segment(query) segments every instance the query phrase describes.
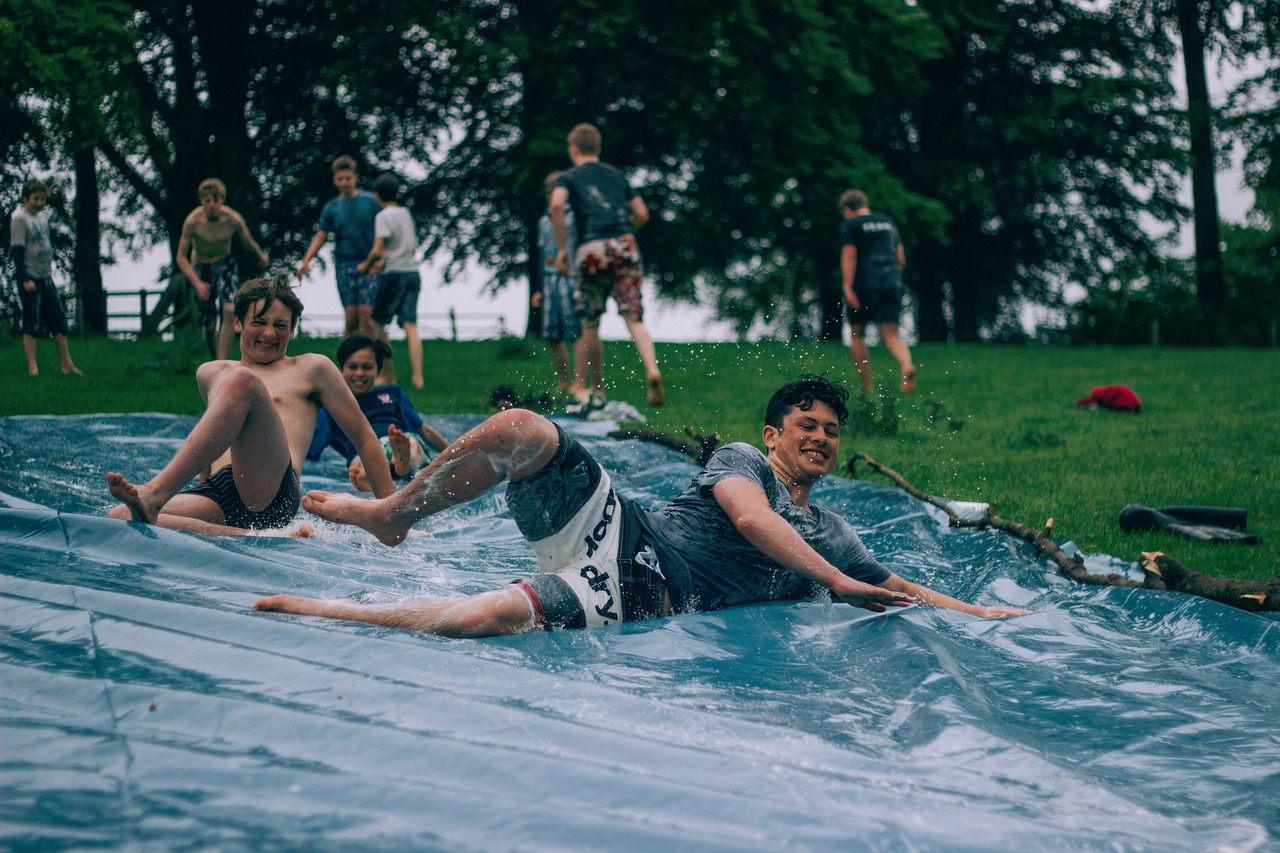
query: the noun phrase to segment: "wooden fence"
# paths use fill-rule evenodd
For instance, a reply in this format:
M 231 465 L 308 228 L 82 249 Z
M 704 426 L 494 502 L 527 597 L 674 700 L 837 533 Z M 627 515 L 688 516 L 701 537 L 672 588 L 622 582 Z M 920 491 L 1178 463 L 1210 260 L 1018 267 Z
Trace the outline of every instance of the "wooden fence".
M 158 322 L 152 316 L 165 293 L 165 289 L 141 289 L 137 291 L 116 291 L 107 293 L 108 306 L 107 321 L 109 337 L 137 338 L 144 329 L 154 328 L 156 334 L 165 335 L 172 333 L 174 310 L 171 302 Z M 421 338 L 458 341 L 496 339 L 510 334 L 503 314 L 492 313 L 458 312 L 451 308 L 445 313 L 419 313 L 418 330 Z M 315 336 L 340 336 L 344 328 L 346 318 L 338 314 L 305 314 L 299 325 L 299 334 Z

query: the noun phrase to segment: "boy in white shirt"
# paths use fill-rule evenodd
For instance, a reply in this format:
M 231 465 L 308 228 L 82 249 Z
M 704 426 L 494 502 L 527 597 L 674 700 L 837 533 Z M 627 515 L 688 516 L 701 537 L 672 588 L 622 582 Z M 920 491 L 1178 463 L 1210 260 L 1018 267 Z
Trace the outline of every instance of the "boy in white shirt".
M 400 183 L 394 174 L 384 173 L 375 182 L 375 197 L 381 209 L 375 218 L 375 242 L 367 258 L 357 269 L 362 273 L 380 273 L 377 295 L 373 306 L 372 319 L 379 326 L 381 338 L 386 341 L 386 335 L 382 328 L 394 320 L 398 321 L 405 332 L 412 372 L 411 380 L 414 388 L 423 389 L 422 347 L 417 328 L 417 306 L 421 285 L 416 254 L 418 243 L 412 214 L 399 203 Z M 391 359 L 386 359 L 382 378 L 391 385 L 396 382 Z

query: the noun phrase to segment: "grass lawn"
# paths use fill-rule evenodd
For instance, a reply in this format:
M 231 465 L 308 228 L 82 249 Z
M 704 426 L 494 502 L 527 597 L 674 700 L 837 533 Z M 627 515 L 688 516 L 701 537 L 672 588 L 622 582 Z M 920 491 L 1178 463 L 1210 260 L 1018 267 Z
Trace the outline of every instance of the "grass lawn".
M 1280 351 L 1220 349 L 1102 349 L 967 345 L 920 345 L 913 350 L 920 373 L 918 392 L 908 397 L 886 390 L 850 404 L 856 414 L 843 436 L 842 458 L 860 450 L 896 470 L 924 491 L 952 498 L 994 503 L 1000 516 L 1036 527 L 1053 517 L 1056 538 L 1073 540 L 1083 550 L 1137 560 L 1141 551 L 1160 550 L 1209 575 L 1262 579 L 1280 571 Z M 646 406 L 638 359 L 629 341 L 606 344 L 606 369 L 612 396 L 636 405 L 653 428 L 681 434 L 684 426 L 758 444 L 764 403 L 777 385 L 802 373 L 826 371 L 856 388 L 858 384 L 845 348 L 832 344 L 658 344 L 658 352 L 668 390 L 668 405 L 658 411 Z M 203 352 L 194 344 L 71 339 L 72 354 L 86 377 L 62 377 L 51 342 L 40 342 L 41 377 L 27 378 L 19 340 L 8 337 L 0 347 L 0 415 L 151 411 L 196 414 L 202 407 L 192 376 Z M 552 384 L 551 367 L 540 342 L 514 340 L 478 342 L 425 341 L 427 390 L 409 394 L 423 414 L 486 412 L 489 392 L 499 384 L 513 384 L 521 394 L 545 392 Z M 1244 507 L 1249 513 L 1249 530 L 1263 539 L 1259 546 L 1203 544 L 1162 532 L 1126 534 L 1118 530 L 1118 514 L 1126 503 Z M 1141 415 L 1075 409 L 1073 401 L 1102 384 L 1128 384 L 1143 398 Z M 333 355 L 336 339 L 298 338 L 289 352 L 315 351 Z M 872 350 L 873 370 L 889 384 L 891 361 L 882 346 Z M 407 375 L 407 353 L 398 341 L 395 361 Z M 888 483 L 863 468 L 859 476 Z

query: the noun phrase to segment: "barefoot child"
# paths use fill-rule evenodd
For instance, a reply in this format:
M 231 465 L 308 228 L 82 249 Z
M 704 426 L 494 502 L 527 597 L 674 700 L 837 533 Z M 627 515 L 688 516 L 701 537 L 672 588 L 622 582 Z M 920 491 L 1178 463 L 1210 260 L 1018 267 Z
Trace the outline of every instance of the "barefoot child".
M 377 385 L 376 381 L 390 352 L 387 344 L 362 335 L 352 335 L 342 341 L 336 354 L 343 378 L 384 449 L 393 474 L 397 479 L 412 476 L 429 461 L 428 447 L 438 452 L 449 444 L 438 431 L 424 423 L 398 385 Z M 332 447 L 347 460 L 350 481 L 358 490 L 371 491 L 364 464 L 357 455 L 354 445 L 333 417 L 322 411 L 316 422 L 316 427 L 307 459 L 318 460 L 325 447 Z
M 67 336 L 69 326 L 57 291 L 51 279 L 52 248 L 47 214 L 44 210 L 48 196 L 48 185 L 37 179 L 30 179 L 23 184 L 23 206 L 15 211 L 11 220 L 11 256 L 14 266 L 16 282 L 22 305 L 22 335 L 29 376 L 39 375 L 35 341 L 43 326 L 45 332 L 53 336 L 59 354 L 62 374 L 84 375 L 71 359 Z
M 203 533 L 243 534 L 250 530 L 285 527 L 292 521 L 299 504 L 299 474 L 321 405 L 354 440 L 376 494 L 385 497 L 395 490 L 380 444 L 333 363 L 320 354 L 285 355 L 303 307 L 284 277 L 249 280 L 236 294 L 234 313 L 236 332 L 240 335 L 241 361 L 215 360 L 199 366 L 196 379 L 208 408 L 166 467 L 146 484 L 135 486 L 119 473 L 106 474 L 110 493 L 123 503 L 108 512 L 109 517 L 151 523 Z M 215 473 L 193 488 L 183 489 L 199 473 L 210 470 Z

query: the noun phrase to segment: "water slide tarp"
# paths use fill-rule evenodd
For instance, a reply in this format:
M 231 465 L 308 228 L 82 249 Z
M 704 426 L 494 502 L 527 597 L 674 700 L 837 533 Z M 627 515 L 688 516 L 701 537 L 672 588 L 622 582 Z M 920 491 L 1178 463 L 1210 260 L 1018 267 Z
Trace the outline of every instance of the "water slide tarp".
M 173 453 L 194 419 L 161 415 L 0 418 L 0 844 L 7 849 L 166 849 L 532 851 L 1029 850 L 1280 851 L 1280 623 L 1178 593 L 1074 586 L 1024 544 L 996 531 L 948 530 L 941 515 L 889 486 L 831 478 L 813 497 L 850 518 L 877 557 L 900 574 L 965 599 L 1030 607 L 1034 615 L 999 622 L 923 607 L 879 615 L 826 601 L 771 604 L 593 630 L 461 642 L 362 625 L 250 612 L 254 599 L 274 591 L 371 601 L 481 591 L 536 570 L 498 491 L 429 520 L 401 548 L 387 549 L 360 531 L 319 523 L 316 538 L 209 538 L 105 519 L 104 471 L 118 469 L 144 481 Z M 605 438 L 606 424 L 567 424 L 610 470 L 621 491 L 656 506 L 688 484 L 694 465 L 666 448 Z M 344 488 L 342 462 L 329 454 L 303 477 L 306 488 Z M 478 418 L 434 418 L 432 424 L 453 438 Z M 1137 571 L 1112 557 L 1091 557 L 1092 570 Z

